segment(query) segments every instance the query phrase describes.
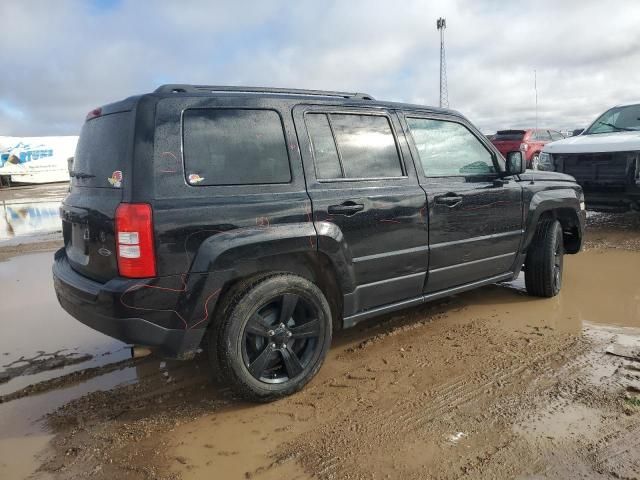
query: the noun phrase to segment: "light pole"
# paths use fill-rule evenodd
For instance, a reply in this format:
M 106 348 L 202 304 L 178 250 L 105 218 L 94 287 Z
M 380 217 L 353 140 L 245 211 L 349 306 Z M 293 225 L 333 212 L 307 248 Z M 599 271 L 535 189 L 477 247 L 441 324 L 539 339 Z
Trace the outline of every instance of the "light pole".
M 437 28 L 440 33 L 440 95 L 439 106 L 442 108 L 448 108 L 449 104 L 448 97 L 446 66 L 444 38 L 444 31 L 446 27 L 446 22 L 445 18 L 441 17 L 437 21 Z

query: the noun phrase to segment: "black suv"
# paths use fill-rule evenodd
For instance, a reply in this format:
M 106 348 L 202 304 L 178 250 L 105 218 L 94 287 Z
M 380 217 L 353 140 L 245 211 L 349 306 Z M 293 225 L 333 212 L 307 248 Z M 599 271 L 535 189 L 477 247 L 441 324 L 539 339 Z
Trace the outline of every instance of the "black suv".
M 514 279 L 524 267 L 527 292 L 549 298 L 560 292 L 564 253 L 577 253 L 581 247 L 585 218 L 582 190 L 570 176 L 554 172 L 526 172 L 520 151 L 505 159 L 473 125 L 457 112 L 422 106 L 376 101 L 370 95 L 320 91 L 184 85 L 165 85 L 152 92 L 91 110 L 82 129 L 73 166 L 70 191 L 61 208 L 65 246 L 55 254 L 53 277 L 60 304 L 79 321 L 125 342 L 156 347 L 163 355 L 187 359 L 203 345 L 216 368 L 242 396 L 267 401 L 297 391 L 317 373 L 331 342 L 332 332 L 375 316 L 481 286 Z

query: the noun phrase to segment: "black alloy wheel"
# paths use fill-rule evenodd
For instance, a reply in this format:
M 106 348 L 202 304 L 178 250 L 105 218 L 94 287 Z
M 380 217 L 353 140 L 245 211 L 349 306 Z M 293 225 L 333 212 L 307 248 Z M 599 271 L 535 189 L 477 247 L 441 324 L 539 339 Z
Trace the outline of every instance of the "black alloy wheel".
M 286 293 L 259 307 L 246 324 L 243 335 L 242 352 L 244 362 L 253 377 L 265 383 L 280 383 L 293 379 L 305 371 L 319 346 L 320 324 L 313 307 L 310 303 L 296 294 Z
M 296 392 L 312 379 L 322 364 L 330 345 L 332 333 L 332 316 L 330 307 L 321 290 L 312 282 L 296 275 L 285 273 L 266 274 L 241 282 L 225 296 L 212 325 L 207 342 L 210 362 L 224 380 L 241 396 L 252 401 L 270 401 Z

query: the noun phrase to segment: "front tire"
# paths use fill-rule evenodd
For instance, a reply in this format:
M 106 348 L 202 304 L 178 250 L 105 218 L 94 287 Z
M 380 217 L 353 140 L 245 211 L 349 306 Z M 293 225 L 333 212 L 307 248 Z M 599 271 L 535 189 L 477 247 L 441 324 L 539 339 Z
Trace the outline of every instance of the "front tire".
M 548 219 L 539 222 L 533 239 L 528 251 L 525 262 L 525 280 L 526 290 L 530 295 L 549 298 L 557 295 L 560 291 L 562 284 L 564 247 L 562 227 L 558 220 Z
M 237 394 L 251 401 L 271 401 L 296 392 L 312 379 L 321 367 L 331 342 L 332 332 L 332 319 L 329 304 L 320 289 L 310 281 L 292 274 L 276 274 L 259 278 L 235 293 L 218 328 L 212 329 L 209 344 L 209 358 L 216 358 L 221 376 Z

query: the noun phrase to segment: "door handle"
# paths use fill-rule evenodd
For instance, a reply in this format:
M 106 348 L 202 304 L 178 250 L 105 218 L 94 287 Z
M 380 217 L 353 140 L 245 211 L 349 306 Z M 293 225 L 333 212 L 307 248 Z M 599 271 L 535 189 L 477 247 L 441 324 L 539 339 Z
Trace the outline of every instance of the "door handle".
M 463 198 L 461 196 L 457 196 L 453 194 L 448 194 L 436 197 L 435 198 L 435 203 L 439 205 L 444 205 L 450 208 L 454 207 L 458 205 L 462 202 Z
M 347 201 L 342 204 L 338 205 L 332 205 L 328 207 L 328 213 L 331 214 L 351 216 L 363 210 L 365 205 L 361 204 L 358 204 L 352 201 Z

